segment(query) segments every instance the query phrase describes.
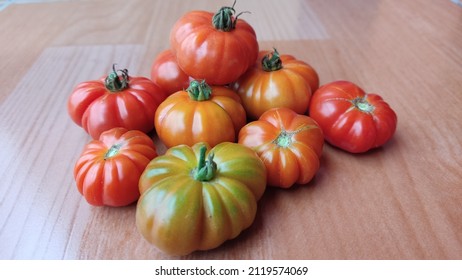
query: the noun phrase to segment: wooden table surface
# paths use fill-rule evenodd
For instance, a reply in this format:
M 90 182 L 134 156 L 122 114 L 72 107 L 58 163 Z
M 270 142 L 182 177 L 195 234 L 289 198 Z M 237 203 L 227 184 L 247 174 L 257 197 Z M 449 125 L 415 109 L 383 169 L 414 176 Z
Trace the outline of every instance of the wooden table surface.
M 253 225 L 238 237 L 213 250 L 187 255 L 183 259 L 462 259 L 462 7 L 449 0 L 432 1 L 368 0 L 239 0 L 236 5 L 237 11 L 252 11 L 242 15 L 256 30 L 261 49 L 275 48 L 310 63 L 319 73 L 321 84 L 343 79 L 355 82 L 369 92 L 379 93 L 394 109 L 399 117 L 396 135 L 384 147 L 361 155 L 353 155 L 325 144 L 320 170 L 314 180 L 307 185 L 285 190 L 272 188 L 267 190 L 260 202 L 256 219 Z M 66 101 L 75 84 L 106 75 L 114 62 L 138 76 L 148 76 L 153 59 L 160 51 L 169 47 L 168 37 L 171 26 L 186 11 L 197 9 L 215 11 L 222 5 L 232 5 L 232 1 L 126 0 L 68 1 L 1 1 L 0 24 L 0 259 L 178 259 L 162 253 L 145 241 L 135 228 L 135 206 L 116 208 L 90 206 L 77 191 L 72 174 L 75 162 L 90 137 L 70 120 L 66 110 Z M 156 140 L 159 154 L 166 149 Z

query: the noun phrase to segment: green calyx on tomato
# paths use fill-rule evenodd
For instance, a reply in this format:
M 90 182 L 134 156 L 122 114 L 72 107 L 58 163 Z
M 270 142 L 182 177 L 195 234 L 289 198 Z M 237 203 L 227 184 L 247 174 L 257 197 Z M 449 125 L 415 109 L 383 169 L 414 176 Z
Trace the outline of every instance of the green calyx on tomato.
M 275 144 L 280 147 L 285 148 L 290 147 L 293 141 L 293 137 L 297 134 L 302 131 L 316 128 L 316 127 L 309 125 L 311 126 L 305 126 L 293 131 L 287 131 L 282 128 L 281 131 L 278 136 L 273 142 Z
M 200 181 L 209 181 L 214 178 L 217 169 L 217 165 L 213 160 L 214 154 L 212 153 L 211 152 L 208 156 L 208 160 L 205 160 L 206 151 L 207 149 L 205 145 L 204 145 L 200 147 L 200 152 L 199 156 L 198 165 L 193 171 L 193 176 L 195 180 Z
M 362 112 L 368 113 L 372 113 L 374 111 L 375 107 L 366 100 L 365 98 L 361 97 L 357 97 L 351 101 L 355 108 L 356 108 Z
M 118 154 L 121 147 L 122 147 L 122 143 L 118 143 L 111 146 L 105 154 L 104 156 L 104 160 L 106 160 Z
M 282 67 L 282 62 L 280 58 L 280 56 L 277 50 L 274 47 L 274 51 L 264 56 L 261 62 L 262 64 L 262 68 L 263 70 L 268 72 L 280 70 Z
M 284 131 L 281 131 L 277 138 L 274 141 L 275 144 L 280 147 L 289 147 L 292 141 L 292 137 L 294 133 L 295 132 L 289 132 L 282 130 Z
M 113 64 L 113 71 L 106 77 L 105 82 L 105 88 L 111 92 L 118 92 L 122 91 L 127 88 L 128 88 L 129 81 L 128 70 L 126 69 L 120 70 L 116 70 L 115 68 L 115 64 Z M 118 72 L 120 72 L 120 77 L 118 73 Z
M 190 98 L 195 101 L 202 101 L 209 100 L 211 96 L 212 92 L 212 90 L 210 86 L 204 80 L 202 81 L 194 80 L 192 81 L 191 81 L 189 86 L 186 91 L 187 91 Z
M 236 0 L 235 0 L 232 6 L 230 7 L 221 7 L 218 11 L 212 18 L 212 23 L 215 28 L 219 30 L 227 32 L 231 31 L 235 28 L 238 18 L 243 12 L 240 13 L 234 17 L 233 16 L 235 12 L 234 7 L 235 3 L 236 5 Z

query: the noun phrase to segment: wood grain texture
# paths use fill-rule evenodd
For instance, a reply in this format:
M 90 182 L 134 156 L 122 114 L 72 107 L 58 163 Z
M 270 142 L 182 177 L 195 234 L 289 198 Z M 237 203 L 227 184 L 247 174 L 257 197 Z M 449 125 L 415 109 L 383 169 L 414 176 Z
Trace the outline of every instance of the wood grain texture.
M 213 250 L 193 253 L 182 259 L 462 259 L 462 131 L 462 7 L 450 1 L 422 1 L 316 0 L 259 1 L 249 0 L 236 3 L 236 10 L 252 12 L 241 16 L 255 26 L 261 49 L 277 48 L 281 53 L 289 53 L 309 63 L 318 71 L 322 84 L 335 80 L 346 79 L 361 85 L 366 91 L 380 93 L 398 114 L 398 127 L 394 138 L 382 148 L 360 155 L 353 155 L 325 145 L 320 170 L 311 183 L 288 190 L 269 188 L 260 202 L 256 220 L 252 226 L 238 237 Z M 105 76 L 114 62 L 137 75 L 149 76 L 150 65 L 157 53 L 168 47 L 168 31 L 178 17 L 192 9 L 216 10 L 223 2 L 200 0 L 196 1 L 100 0 L 96 1 L 54 1 L 47 3 L 12 4 L 0 12 L 0 146 L 0 259 L 172 259 L 146 242 L 135 229 L 135 205 L 121 208 L 92 207 L 79 195 L 72 176 L 73 166 L 89 137 L 69 119 L 64 103 L 76 83 Z M 156 140 L 159 154 L 166 148 Z

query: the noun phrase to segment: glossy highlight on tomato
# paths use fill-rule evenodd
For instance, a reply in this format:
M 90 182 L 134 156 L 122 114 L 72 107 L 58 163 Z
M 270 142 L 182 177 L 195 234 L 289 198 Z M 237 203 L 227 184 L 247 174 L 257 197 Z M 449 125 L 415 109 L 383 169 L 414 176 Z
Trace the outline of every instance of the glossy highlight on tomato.
M 324 133 L 326 140 L 332 145 L 349 152 L 354 153 L 362 153 L 374 148 L 382 146 L 394 135 L 397 124 L 397 115 L 389 105 L 383 99 L 380 95 L 372 93 L 367 93 L 354 83 L 347 81 L 335 81 L 324 85 L 315 92 L 312 98 L 310 106 L 309 115 L 318 122 Z

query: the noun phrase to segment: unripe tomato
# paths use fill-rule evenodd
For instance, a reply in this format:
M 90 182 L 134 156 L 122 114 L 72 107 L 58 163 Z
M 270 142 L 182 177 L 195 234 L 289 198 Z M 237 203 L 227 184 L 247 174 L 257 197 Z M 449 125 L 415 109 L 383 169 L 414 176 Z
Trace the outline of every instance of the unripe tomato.
M 266 186 L 266 170 L 264 165 L 257 155 L 251 149 L 235 143 L 225 142 L 219 144 L 213 148 L 204 143 L 199 143 L 193 146 L 181 145 L 168 149 L 164 155 L 158 157 L 150 162 L 140 179 L 140 190 L 142 194 L 138 202 L 136 212 L 136 225 L 143 237 L 162 251 L 174 255 L 185 255 L 197 250 L 206 250 L 216 248 L 227 240 L 237 237 L 241 232 L 252 224 L 255 218 L 257 209 L 257 202 L 264 193 Z

